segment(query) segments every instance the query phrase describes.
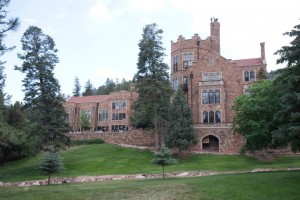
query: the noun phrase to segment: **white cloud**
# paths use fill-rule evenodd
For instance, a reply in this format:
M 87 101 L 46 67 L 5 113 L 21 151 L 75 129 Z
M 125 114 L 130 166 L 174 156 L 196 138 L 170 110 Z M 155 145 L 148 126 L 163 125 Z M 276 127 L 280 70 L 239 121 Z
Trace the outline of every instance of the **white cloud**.
M 108 66 L 101 66 L 94 70 L 91 76 L 91 81 L 96 85 L 100 85 L 104 84 L 107 78 L 118 79 L 119 79 L 120 82 L 123 78 L 127 80 L 132 80 L 133 76 L 133 73 L 123 72 L 119 70 L 116 68 Z
M 113 17 L 111 12 L 106 5 L 101 2 L 97 2 L 91 6 L 88 11 L 88 16 L 90 21 L 91 19 L 91 22 L 99 24 L 104 23 L 110 23 L 112 21 Z
M 163 11 L 165 9 L 166 1 L 167 0 L 128 0 L 127 3 L 129 7 L 129 9 L 134 11 L 137 12 L 148 12 L 159 11 Z

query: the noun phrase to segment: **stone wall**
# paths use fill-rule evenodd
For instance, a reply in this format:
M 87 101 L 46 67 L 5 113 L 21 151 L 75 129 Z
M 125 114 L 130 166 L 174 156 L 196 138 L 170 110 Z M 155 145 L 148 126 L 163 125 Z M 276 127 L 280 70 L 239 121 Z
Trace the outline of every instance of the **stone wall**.
M 103 139 L 106 143 L 116 144 L 125 145 L 144 146 L 151 147 L 155 146 L 155 139 L 154 135 L 152 131 L 138 130 L 131 130 L 133 131 L 121 132 L 109 132 L 103 133 L 91 132 L 87 132 L 69 133 L 69 134 L 73 140 L 91 139 L 95 138 L 99 138 Z

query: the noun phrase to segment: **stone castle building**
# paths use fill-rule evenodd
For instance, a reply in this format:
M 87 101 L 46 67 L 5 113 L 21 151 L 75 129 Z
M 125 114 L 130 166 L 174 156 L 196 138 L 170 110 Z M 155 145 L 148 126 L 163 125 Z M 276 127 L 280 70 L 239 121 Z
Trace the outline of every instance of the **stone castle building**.
M 258 79 L 258 74 L 260 70 L 266 70 L 265 48 L 264 43 L 260 43 L 261 56 L 258 58 L 253 58 L 234 60 L 225 58 L 221 55 L 220 34 L 220 24 L 217 19 L 211 19 L 210 28 L 210 36 L 205 39 L 200 38 L 197 33 L 190 39 L 186 39 L 182 36 L 179 36 L 176 42 L 171 42 L 171 81 L 174 91 L 181 87 L 186 95 L 193 111 L 194 123 L 198 135 L 199 141 L 193 150 L 204 151 L 211 151 L 225 153 L 238 153 L 244 142 L 243 137 L 238 134 L 234 134 L 230 127 L 233 120 L 233 115 L 232 106 L 235 98 L 240 95 L 248 93 L 248 87 Z M 76 97 L 70 97 L 64 105 L 69 115 L 68 119 L 74 131 L 80 131 L 81 127 L 80 120 L 82 114 L 90 116 L 91 130 L 95 130 L 101 132 L 122 132 L 130 129 L 129 118 L 132 112 L 131 106 L 134 100 L 138 97 L 137 93 L 124 91 L 120 91 L 107 95 Z
M 66 100 L 64 104 L 65 109 L 68 115 L 67 119 L 72 127 L 73 131 L 88 131 L 86 130 L 82 130 L 81 121 L 82 115 L 86 116 L 89 121 L 90 125 L 90 130 L 98 132 L 115 132 L 126 131 L 130 128 L 129 125 L 129 118 L 132 111 L 131 107 L 133 102 L 137 97 L 137 93 L 124 91 L 113 92 L 108 95 L 87 96 L 77 97 L 73 96 Z
M 203 39 L 196 34 L 190 39 L 186 39 L 182 36 L 179 36 L 176 42 L 171 41 L 171 80 L 174 91 L 182 87 L 189 100 L 189 104 L 192 106 L 195 127 L 199 137 L 199 143 L 195 148 L 199 150 L 203 150 L 223 152 L 238 152 L 243 143 L 243 139 L 239 134 L 234 134 L 230 127 L 234 114 L 232 108 L 234 100 L 237 96 L 248 93 L 248 86 L 258 79 L 258 71 L 263 70 L 266 72 L 265 48 L 264 43 L 260 43 L 261 56 L 258 58 L 253 58 L 234 60 L 225 58 L 221 55 L 220 34 L 220 24 L 217 19 L 211 19 L 210 28 L 210 37 Z

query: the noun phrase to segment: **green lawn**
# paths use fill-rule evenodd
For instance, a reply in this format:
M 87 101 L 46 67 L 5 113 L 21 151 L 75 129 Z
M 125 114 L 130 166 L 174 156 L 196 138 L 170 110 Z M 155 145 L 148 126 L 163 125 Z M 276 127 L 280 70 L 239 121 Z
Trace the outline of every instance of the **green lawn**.
M 18 187 L 0 187 L 1 199 L 8 199 L 12 200 L 17 199 L 27 200 L 38 199 L 103 199 L 108 200 L 132 199 L 141 200 L 145 199 L 184 200 L 184 199 L 191 200 L 220 200 L 224 199 L 233 200 L 286 200 L 298 200 L 300 196 L 299 185 L 300 175 L 300 171 L 293 171 L 289 172 L 279 172 L 257 173 L 226 175 L 219 175 L 203 177 L 185 178 L 169 178 L 164 180 L 160 179 L 132 180 L 109 181 L 88 183 L 68 184 L 44 186 Z
M 153 157 L 152 153 L 150 151 L 131 148 L 127 148 L 116 146 L 109 144 L 94 144 L 92 145 L 87 145 L 77 146 L 63 152 L 63 156 L 66 170 L 54 176 L 61 177 L 69 177 L 89 175 L 129 174 L 152 173 L 161 173 L 161 167 L 151 164 Z M 166 170 L 171 172 L 178 171 L 236 171 L 249 170 L 257 168 L 277 168 L 300 167 L 300 156 L 280 157 L 275 160 L 276 161 L 268 162 L 259 161 L 254 158 L 240 156 L 220 155 L 193 155 L 180 160 L 179 164 L 167 167 Z M 43 176 L 39 173 L 38 168 L 44 154 L 41 154 L 32 158 L 27 158 L 19 161 L 6 163 L 0 167 L 0 182 L 32 180 L 39 179 L 46 179 L 46 176 Z

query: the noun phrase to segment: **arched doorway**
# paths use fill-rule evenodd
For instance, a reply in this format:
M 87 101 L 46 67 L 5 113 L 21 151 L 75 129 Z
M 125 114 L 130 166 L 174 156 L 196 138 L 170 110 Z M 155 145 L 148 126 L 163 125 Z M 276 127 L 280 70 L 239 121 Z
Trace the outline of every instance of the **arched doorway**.
M 207 151 L 219 151 L 219 139 L 216 137 L 212 135 L 209 135 L 205 137 L 202 140 L 202 150 Z

